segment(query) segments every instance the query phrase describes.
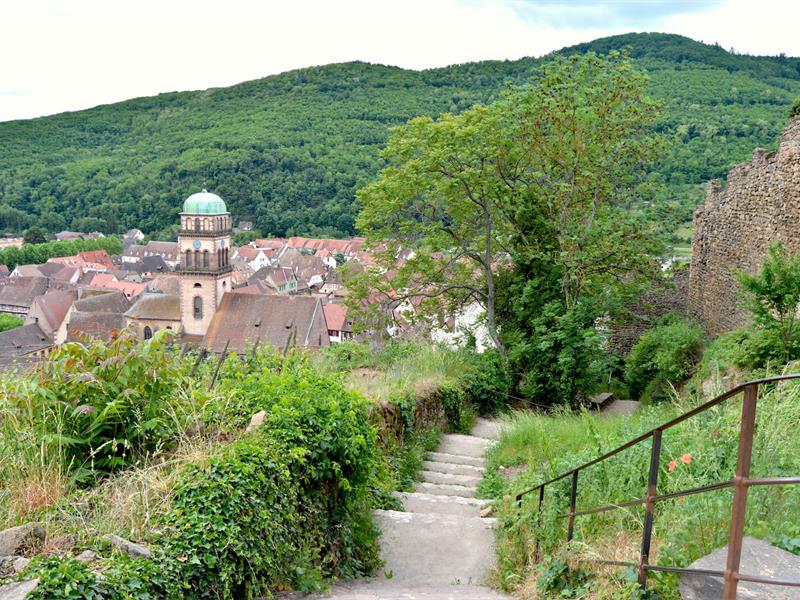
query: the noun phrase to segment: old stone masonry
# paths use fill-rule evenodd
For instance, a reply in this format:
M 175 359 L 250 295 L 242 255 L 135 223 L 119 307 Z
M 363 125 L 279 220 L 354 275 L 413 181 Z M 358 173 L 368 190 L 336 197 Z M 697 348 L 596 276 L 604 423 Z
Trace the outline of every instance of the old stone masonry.
M 737 165 L 730 170 L 725 188 L 716 180 L 710 182 L 706 203 L 696 210 L 689 287 L 690 309 L 713 335 L 747 324 L 747 315 L 740 305 L 739 288 L 734 271 L 754 272 L 759 268 L 770 244 L 781 240 L 792 253 L 800 252 L 800 118 L 794 117 L 782 133 L 777 153 L 755 148 L 751 161 Z
M 480 516 L 488 501 L 476 499 L 476 489 L 484 470 L 484 454 L 499 434 L 499 426 L 494 422 L 480 419 L 470 435 L 445 435 L 437 451 L 428 455 L 414 492 L 399 492 L 395 495 L 403 502 L 404 511 L 377 510 L 374 515 L 381 532 L 382 557 L 386 562 L 381 574 L 371 580 L 343 583 L 336 586 L 330 595 L 316 597 L 334 600 L 498 600 L 506 597 L 485 585 L 495 563 L 494 528 L 497 520 Z

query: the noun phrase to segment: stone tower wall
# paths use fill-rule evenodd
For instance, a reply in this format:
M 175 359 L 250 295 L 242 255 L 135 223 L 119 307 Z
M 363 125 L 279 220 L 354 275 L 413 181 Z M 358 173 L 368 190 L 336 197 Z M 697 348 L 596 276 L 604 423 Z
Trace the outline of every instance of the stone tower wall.
M 689 303 L 691 312 L 702 322 L 710 333 L 717 334 L 748 324 L 748 315 L 741 307 L 740 288 L 733 273 L 737 270 L 753 273 L 759 268 L 770 245 L 780 239 L 791 252 L 800 252 L 800 119 L 794 118 L 783 132 L 777 152 L 769 152 L 763 149 L 754 150 L 752 160 L 735 166 L 729 172 L 727 186 L 723 188 L 717 180 L 710 181 L 705 204 L 697 208 L 694 218 L 694 232 L 689 283 Z

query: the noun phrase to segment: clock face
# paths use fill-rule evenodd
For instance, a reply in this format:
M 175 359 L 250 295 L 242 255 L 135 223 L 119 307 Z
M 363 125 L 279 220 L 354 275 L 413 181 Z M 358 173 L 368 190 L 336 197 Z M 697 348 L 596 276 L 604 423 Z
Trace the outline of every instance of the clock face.
M 201 243 L 199 240 L 195 240 L 193 243 L 193 245 L 195 249 L 199 249 L 201 247 Z

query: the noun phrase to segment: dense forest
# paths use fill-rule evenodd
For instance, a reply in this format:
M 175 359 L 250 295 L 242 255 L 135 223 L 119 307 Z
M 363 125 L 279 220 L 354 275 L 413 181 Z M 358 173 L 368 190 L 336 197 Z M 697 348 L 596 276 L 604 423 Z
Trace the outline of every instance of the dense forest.
M 510 61 L 486 61 L 418 71 L 361 63 L 337 64 L 298 70 L 225 88 L 166 94 L 36 119 L 0 123 L 0 231 L 19 233 L 36 224 L 52 232 L 64 229 L 118 232 L 134 226 L 160 237 L 173 237 L 182 199 L 204 186 L 224 196 L 235 219 L 252 219 L 263 234 L 347 235 L 354 233 L 355 191 L 374 178 L 383 163 L 379 155 L 391 128 L 415 116 L 461 111 L 477 103 L 497 99 L 509 82 L 519 84 L 533 79 L 545 58 Z M 629 48 L 637 66 L 650 74 L 649 93 L 664 102 L 664 110 L 655 127 L 675 140 L 656 166 L 665 185 L 653 203 L 660 219 L 672 229 L 690 218 L 693 204 L 703 197 L 697 186 L 712 177 L 723 177 L 730 165 L 746 159 L 754 146 L 774 147 L 793 99 L 800 93 L 800 58 L 741 56 L 673 34 L 630 34 L 602 39 L 561 50 L 561 54 Z

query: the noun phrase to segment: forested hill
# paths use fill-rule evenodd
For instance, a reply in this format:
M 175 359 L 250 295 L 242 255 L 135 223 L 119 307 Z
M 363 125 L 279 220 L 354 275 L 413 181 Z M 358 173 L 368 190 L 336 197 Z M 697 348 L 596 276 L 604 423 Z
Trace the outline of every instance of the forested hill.
M 375 175 L 381 163 L 379 152 L 391 127 L 415 116 L 459 110 L 495 98 L 507 82 L 528 81 L 543 58 L 512 61 L 484 61 L 419 72 L 363 63 L 338 64 L 293 71 L 225 88 L 166 94 L 31 120 L 0 123 L 0 230 L 19 232 L 36 223 L 53 232 L 62 229 L 120 231 L 133 227 L 168 236 L 184 197 L 204 186 L 224 196 L 235 219 L 253 219 L 263 234 L 352 234 L 355 190 Z M 800 94 L 800 58 L 741 56 L 679 36 L 664 34 L 630 34 L 601 39 L 560 51 L 564 53 L 607 50 L 629 46 L 639 65 L 651 74 L 651 93 L 665 102 L 666 111 L 658 127 L 675 134 L 677 141 L 658 167 L 672 195 L 684 202 L 682 217 L 686 217 L 687 185 L 724 175 L 729 165 L 747 158 L 754 146 L 774 146 L 793 99 Z

